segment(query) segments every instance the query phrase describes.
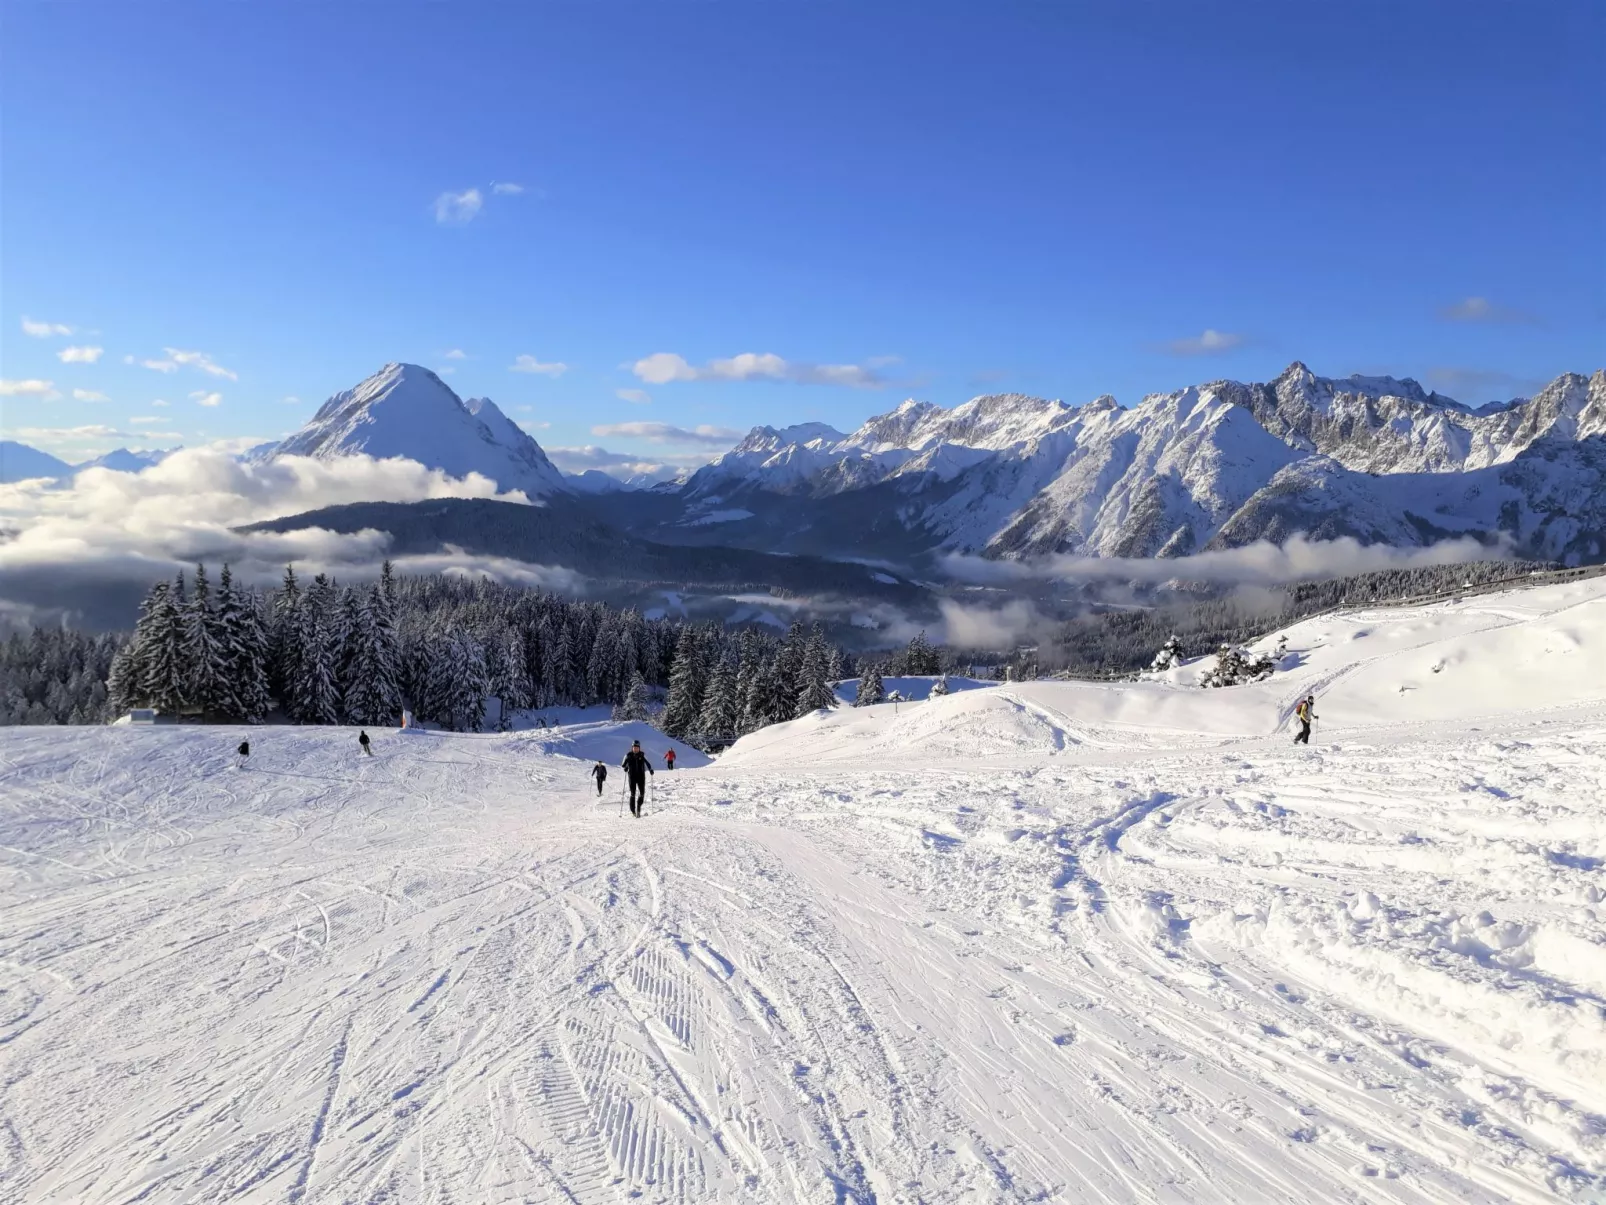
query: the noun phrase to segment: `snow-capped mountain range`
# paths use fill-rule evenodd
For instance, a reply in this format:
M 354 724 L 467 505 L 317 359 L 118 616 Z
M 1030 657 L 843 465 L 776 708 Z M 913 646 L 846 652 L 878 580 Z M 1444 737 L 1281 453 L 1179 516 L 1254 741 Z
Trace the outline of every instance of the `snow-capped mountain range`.
M 1606 553 L 1606 372 L 1562 375 L 1534 397 L 1474 410 L 1424 389 L 1414 380 L 1381 377 L 1320 378 L 1296 362 L 1268 385 L 1220 381 L 1148 397 L 1128 410 L 1106 395 L 1080 406 L 1015 394 L 982 396 L 950 410 L 911 400 L 846 435 L 816 423 L 780 430 L 763 426 L 690 478 L 677 494 L 684 507 L 672 525 L 719 529 L 719 540 L 796 551 L 823 551 L 820 540 L 890 555 L 897 546 L 1008 557 L 1045 553 L 1138 557 L 1175 555 L 1304 533 L 1412 545 L 1458 534 L 1503 535 L 1532 555 L 1597 559 Z
M 1296 534 L 1414 546 L 1468 534 L 1536 558 L 1590 560 L 1606 559 L 1606 372 L 1562 375 L 1533 397 L 1472 409 L 1403 378 L 1322 378 L 1297 361 L 1269 384 L 1215 381 L 1149 397 L 1128 409 L 1106 395 L 1079 406 L 1020 394 L 983 395 L 950 410 L 912 399 L 845 434 L 822 423 L 755 427 L 738 444 L 684 480 L 637 489 L 593 471 L 573 477 L 557 470 L 536 441 L 485 398 L 462 400 L 434 373 L 414 365 L 391 363 L 353 389 L 333 395 L 295 435 L 246 454 L 257 461 L 282 455 L 406 457 L 459 478 L 474 471 L 533 500 L 562 494 L 618 526 L 660 542 L 911 561 L 946 552 L 1012 558 L 1054 553 L 1107 557 L 1173 556 Z M 6 445 L 0 463 L 4 475 L 65 475 L 78 470 L 21 445 Z M 101 459 L 108 466 L 137 472 L 139 454 L 120 452 Z

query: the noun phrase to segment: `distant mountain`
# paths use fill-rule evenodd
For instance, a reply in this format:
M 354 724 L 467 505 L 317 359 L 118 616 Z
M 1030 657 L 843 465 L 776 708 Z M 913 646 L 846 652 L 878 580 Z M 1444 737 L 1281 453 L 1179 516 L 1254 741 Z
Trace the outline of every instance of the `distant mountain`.
M 72 466 L 53 456 L 16 441 L 0 440 L 0 484 L 8 484 L 36 478 L 62 478 L 70 475 L 73 470 Z
M 1464 533 L 1491 540 L 1504 536 L 1530 557 L 1606 557 L 1606 374 L 1561 376 L 1533 398 L 1471 409 L 1409 380 L 1380 377 L 1321 378 L 1297 362 L 1267 385 L 1219 381 L 1148 397 L 1129 410 L 1105 396 L 1081 406 L 1015 394 L 980 397 L 950 410 L 911 400 L 846 435 L 816 424 L 780 430 L 760 426 L 672 494 L 600 500 L 614 520 L 658 539 L 697 544 L 714 542 L 792 552 L 903 557 L 949 551 L 1010 558 L 1045 553 L 1132 557 L 1171 556 L 1304 532 L 1414 545 Z
M 552 465 L 536 441 L 503 414 L 488 398 L 462 400 L 434 373 L 417 365 L 390 363 L 352 389 L 331 396 L 299 431 L 264 453 L 261 460 L 294 454 L 327 460 L 360 453 L 377 458 L 407 458 L 459 478 L 473 471 L 493 480 L 502 491 L 521 490 L 531 499 L 570 491 L 567 479 Z
M 179 448 L 132 451 L 127 448 L 119 448 L 76 466 L 73 471 L 78 472 L 92 468 L 105 468 L 120 472 L 138 473 L 161 462 Z
M 132 451 L 126 448 L 120 448 L 76 465 L 67 463 L 49 454 L 16 441 L 0 441 L 0 483 L 7 483 L 33 478 L 47 478 L 65 481 L 78 473 L 91 468 L 107 468 L 115 471 L 137 473 L 158 463 L 178 449 Z

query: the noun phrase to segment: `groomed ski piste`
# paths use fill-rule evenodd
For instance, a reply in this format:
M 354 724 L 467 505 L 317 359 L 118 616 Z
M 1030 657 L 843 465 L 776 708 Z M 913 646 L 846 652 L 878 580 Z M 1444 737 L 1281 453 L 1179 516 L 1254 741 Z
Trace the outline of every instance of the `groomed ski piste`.
M 642 727 L 593 724 L 500 735 L 376 734 L 374 759 L 359 759 L 353 729 L 253 728 L 250 768 L 231 768 L 241 730 L 179 726 L 0 730 L 0 1199 L 31 1202 L 1293 1202 L 1529 1202 L 1603 1199 L 1606 1168 L 1606 578 L 1422 606 L 1329 614 L 1289 628 L 1286 668 L 1258 685 L 1201 691 L 1181 668 L 1159 682 L 1002 684 L 919 703 L 823 713 L 747 737 L 713 764 L 690 753 L 667 775 L 661 735 Z M 638 735 L 660 768 L 646 817 L 621 816 L 619 759 Z M 1313 746 L 1292 745 L 1291 708 L 1308 691 L 1317 695 Z M 587 775 L 595 757 L 614 768 L 599 801 Z

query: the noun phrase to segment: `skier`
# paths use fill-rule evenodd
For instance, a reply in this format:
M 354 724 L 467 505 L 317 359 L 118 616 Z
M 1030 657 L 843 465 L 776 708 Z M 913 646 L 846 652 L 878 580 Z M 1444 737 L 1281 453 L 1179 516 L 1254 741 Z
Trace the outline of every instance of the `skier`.
M 250 753 L 249 741 L 242 741 L 238 746 L 236 751 L 237 755 L 236 768 L 244 768 Z
M 629 802 L 631 814 L 639 818 L 646 793 L 646 776 L 654 773 L 649 760 L 641 748 L 639 740 L 633 742 L 621 765 L 626 770 L 629 789 Z
M 604 788 L 604 784 L 607 777 L 607 769 L 603 762 L 599 760 L 596 763 L 591 773 L 596 782 L 598 798 L 602 796 Z
M 666 770 L 673 771 L 675 765 L 676 753 L 672 747 L 664 754 L 664 759 L 666 763 Z
M 1294 737 L 1294 742 L 1308 745 L 1311 734 L 1312 721 L 1317 718 L 1313 711 L 1314 701 L 1314 695 L 1309 695 L 1298 703 L 1294 713 L 1301 726 L 1300 732 Z
M 370 744 L 370 739 L 365 730 L 359 733 L 359 744 L 363 753 L 368 756 L 372 756 Z

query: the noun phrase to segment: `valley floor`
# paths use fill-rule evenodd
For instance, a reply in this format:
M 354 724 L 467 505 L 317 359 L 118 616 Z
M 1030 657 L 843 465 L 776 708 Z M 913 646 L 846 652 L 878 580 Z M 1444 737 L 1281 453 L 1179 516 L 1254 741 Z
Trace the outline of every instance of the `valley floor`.
M 259 730 L 250 769 L 230 768 L 233 731 L 193 728 L 0 730 L 0 1197 L 27 1202 L 225 1201 L 1533 1201 L 1598 1198 L 1606 1173 L 1606 945 L 1602 945 L 1606 708 L 1592 706 L 1477 725 L 1357 730 L 1305 752 L 1280 733 L 1167 752 L 1108 730 L 1010 766 L 881 756 L 861 766 L 741 765 L 660 774 L 650 814 L 622 819 L 616 788 L 597 801 L 583 761 L 550 753 L 545 734 L 382 736 L 364 761 L 346 729 Z M 587 738 L 598 755 L 624 736 L 598 727 Z

